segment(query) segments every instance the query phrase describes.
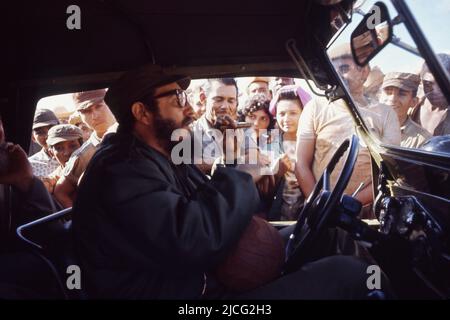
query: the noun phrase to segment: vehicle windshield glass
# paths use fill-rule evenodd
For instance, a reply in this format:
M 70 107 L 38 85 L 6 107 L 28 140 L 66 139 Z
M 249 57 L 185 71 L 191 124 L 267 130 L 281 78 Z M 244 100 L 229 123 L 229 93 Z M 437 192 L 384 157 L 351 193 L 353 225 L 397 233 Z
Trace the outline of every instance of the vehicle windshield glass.
M 366 2 L 353 13 L 352 21 L 330 47 L 327 52 L 335 68 L 360 111 L 371 134 L 383 144 L 399 146 L 409 148 L 422 148 L 431 137 L 450 134 L 450 115 L 447 110 L 449 104 L 417 50 L 417 47 L 404 23 L 400 23 L 393 26 L 393 40 L 374 57 L 367 66 L 361 67 L 356 64 L 351 55 L 345 54 L 350 52 L 350 44 L 351 34 L 363 19 L 363 15 L 370 12 L 376 1 L 372 0 Z M 442 64 L 450 73 L 450 42 L 446 33 L 450 26 L 450 22 L 445 18 L 450 9 L 449 1 L 436 1 L 440 5 L 427 6 L 426 2 L 414 1 L 409 1 L 408 5 Z M 384 1 L 388 9 L 390 18 L 394 19 L 398 15 L 395 9 L 389 1 Z

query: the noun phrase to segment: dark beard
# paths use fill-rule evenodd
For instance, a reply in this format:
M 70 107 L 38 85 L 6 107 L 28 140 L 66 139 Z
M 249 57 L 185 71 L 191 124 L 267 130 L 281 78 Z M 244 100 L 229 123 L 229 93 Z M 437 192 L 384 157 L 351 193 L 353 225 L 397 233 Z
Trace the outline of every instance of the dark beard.
M 170 119 L 163 119 L 159 112 L 155 113 L 154 122 L 155 135 L 158 140 L 160 145 L 169 153 L 171 152 L 173 147 L 181 141 L 172 141 L 171 138 L 173 132 L 178 129 L 184 128 L 194 120 L 189 117 L 187 117 L 182 121 L 181 125 L 177 125 L 177 123 Z

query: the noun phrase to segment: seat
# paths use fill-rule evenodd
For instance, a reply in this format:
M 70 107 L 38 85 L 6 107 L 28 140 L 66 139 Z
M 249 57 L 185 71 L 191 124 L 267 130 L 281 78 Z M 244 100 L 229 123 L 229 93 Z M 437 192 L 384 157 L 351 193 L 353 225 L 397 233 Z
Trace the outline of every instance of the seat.
M 39 256 L 46 264 L 54 276 L 61 290 L 62 298 L 70 300 L 83 300 L 87 298 L 87 294 L 81 285 L 81 289 L 69 289 L 66 282 L 70 274 L 67 273 L 69 265 L 81 266 L 74 247 L 71 216 L 72 208 L 67 208 L 39 219 L 20 226 L 16 230 L 18 236 L 25 244 L 27 248 Z

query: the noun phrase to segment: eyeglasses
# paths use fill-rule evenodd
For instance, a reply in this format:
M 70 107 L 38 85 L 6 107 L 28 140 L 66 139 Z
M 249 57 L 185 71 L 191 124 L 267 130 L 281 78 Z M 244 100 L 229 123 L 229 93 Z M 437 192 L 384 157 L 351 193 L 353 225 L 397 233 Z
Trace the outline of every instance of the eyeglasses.
M 185 108 L 187 105 L 188 99 L 187 95 L 185 91 L 180 89 L 176 89 L 163 93 L 153 97 L 153 99 L 156 99 L 172 95 L 176 95 L 178 102 L 180 108 Z

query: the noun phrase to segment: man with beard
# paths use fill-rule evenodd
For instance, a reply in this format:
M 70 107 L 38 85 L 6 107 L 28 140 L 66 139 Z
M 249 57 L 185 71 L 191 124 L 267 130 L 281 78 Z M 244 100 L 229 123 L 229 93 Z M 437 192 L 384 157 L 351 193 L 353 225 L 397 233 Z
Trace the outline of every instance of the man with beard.
M 412 119 L 420 125 L 434 136 L 437 136 L 450 134 L 450 122 L 449 103 L 443 94 L 435 80 L 433 74 L 429 71 L 428 66 L 424 63 L 420 74 L 425 95 L 420 104 L 416 107 L 412 113 Z M 441 53 L 441 54 L 436 55 L 444 67 L 447 73 L 450 73 L 450 55 Z
M 195 299 L 208 298 L 210 272 L 226 257 L 249 223 L 259 201 L 252 175 L 224 166 L 218 168 L 209 180 L 192 164 L 174 164 L 171 158 L 169 129 L 186 129 L 194 114 L 184 90 L 188 87 L 189 81 L 186 77 L 156 73 L 152 64 L 125 73 L 110 89 L 105 98 L 119 124 L 117 133 L 108 136 L 92 159 L 81 183 L 73 211 L 73 223 L 76 246 L 81 260 L 82 280 L 90 298 L 143 299 Z M 246 295 L 249 299 L 362 298 L 368 294 L 366 269 L 367 265 L 358 260 L 343 256 L 322 259 L 297 272 L 292 273 Z M 342 270 L 339 275 L 333 270 Z

